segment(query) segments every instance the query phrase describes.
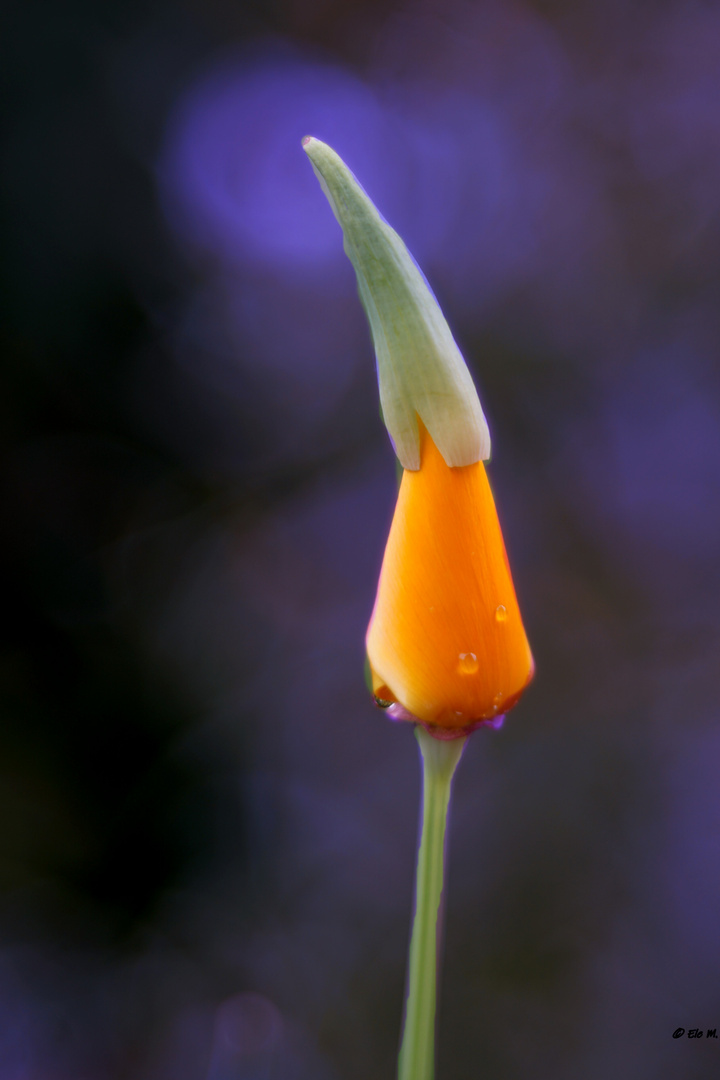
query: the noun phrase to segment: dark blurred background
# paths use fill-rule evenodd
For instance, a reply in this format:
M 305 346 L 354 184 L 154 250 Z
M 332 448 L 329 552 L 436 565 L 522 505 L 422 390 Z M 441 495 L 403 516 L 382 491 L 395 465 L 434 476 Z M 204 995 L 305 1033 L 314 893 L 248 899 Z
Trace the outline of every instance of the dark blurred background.
M 671 1037 L 676 1027 L 720 1030 L 720 559 L 720 11 L 714 3 L 565 0 L 426 0 L 388 5 L 375 0 L 104 0 L 7 0 L 0 43 L 3 98 L 1 322 L 0 993 L 0 1080 L 356 1080 L 393 1076 L 401 1013 L 416 837 L 419 771 L 412 732 L 374 711 L 363 682 L 363 640 L 395 494 L 394 458 L 379 417 L 371 346 L 338 229 L 299 144 L 309 133 L 341 152 L 427 273 L 473 370 L 495 436 L 491 475 L 537 666 L 536 683 L 501 731 L 474 734 L 456 780 L 437 1070 L 441 1080 L 692 1080 L 719 1075 L 720 1041 Z

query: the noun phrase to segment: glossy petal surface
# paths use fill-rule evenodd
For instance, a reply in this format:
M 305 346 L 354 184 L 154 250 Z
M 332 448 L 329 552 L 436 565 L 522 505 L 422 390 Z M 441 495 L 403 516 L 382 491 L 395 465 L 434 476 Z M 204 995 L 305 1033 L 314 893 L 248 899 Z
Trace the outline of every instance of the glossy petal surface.
M 460 728 L 491 719 L 513 707 L 533 674 L 534 666 L 520 614 L 492 494 L 483 462 L 450 469 L 426 432 L 422 431 L 422 462 L 420 470 L 404 472 L 382 567 L 376 602 L 366 638 L 375 694 L 383 700 L 396 700 L 423 723 L 448 728 Z

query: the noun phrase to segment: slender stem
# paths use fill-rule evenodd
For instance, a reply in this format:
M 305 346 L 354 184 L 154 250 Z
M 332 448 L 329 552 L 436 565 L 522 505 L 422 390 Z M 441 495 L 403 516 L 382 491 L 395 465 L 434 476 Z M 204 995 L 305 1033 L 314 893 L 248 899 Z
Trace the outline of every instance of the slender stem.
M 415 911 L 410 947 L 407 999 L 403 1035 L 399 1058 L 398 1080 L 434 1080 L 434 1057 L 437 959 L 439 932 L 438 914 L 443 890 L 445 831 L 452 779 L 466 742 L 465 738 L 447 741 L 435 740 L 418 724 L 416 733 L 423 760 L 423 799 L 421 840 L 417 865 Z

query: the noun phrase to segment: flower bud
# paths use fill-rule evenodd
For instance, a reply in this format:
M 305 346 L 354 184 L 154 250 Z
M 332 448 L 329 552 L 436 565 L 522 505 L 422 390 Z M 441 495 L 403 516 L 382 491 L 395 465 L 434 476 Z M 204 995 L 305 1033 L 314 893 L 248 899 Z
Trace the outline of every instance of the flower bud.
M 376 352 L 380 399 L 384 420 L 399 460 L 406 469 L 417 470 L 420 466 L 419 416 L 447 463 L 455 467 L 490 457 L 490 435 L 473 381 L 429 285 L 398 234 L 386 223 L 349 169 L 329 146 L 309 136 L 302 143 L 344 234 L 344 248 L 356 271 L 360 297 L 368 318 Z
M 431 732 L 463 734 L 482 723 L 495 723 L 514 705 L 533 676 L 534 666 L 521 618 L 494 501 L 483 462 L 450 468 L 427 433 L 423 432 L 421 469 L 404 472 L 382 566 L 376 601 L 367 634 L 367 649 L 375 696 L 382 704 L 398 702 L 411 717 L 425 724 Z M 396 706 L 389 704 L 390 716 L 400 714 Z
M 436 738 L 458 738 L 482 723 L 497 726 L 533 677 L 534 665 L 519 610 L 494 501 L 483 462 L 490 454 L 490 437 L 474 384 L 431 290 L 401 239 L 387 224 L 341 159 L 327 145 L 309 137 L 303 143 L 344 234 L 345 249 L 355 268 L 361 298 L 369 319 L 376 352 L 381 403 L 385 422 L 404 470 L 366 641 L 375 699 L 394 718 L 421 722 Z

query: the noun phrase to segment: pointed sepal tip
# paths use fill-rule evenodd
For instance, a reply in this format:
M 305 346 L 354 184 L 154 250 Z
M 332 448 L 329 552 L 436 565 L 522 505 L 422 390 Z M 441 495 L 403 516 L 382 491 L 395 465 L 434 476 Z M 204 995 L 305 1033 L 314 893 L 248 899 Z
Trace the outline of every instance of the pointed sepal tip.
M 468 465 L 490 457 L 490 437 L 487 423 L 471 376 L 430 287 L 399 235 L 388 225 L 348 167 L 328 145 L 309 135 L 301 141 L 332 209 L 343 230 L 345 250 L 355 269 L 360 297 L 368 317 L 376 353 L 381 406 L 386 426 L 400 461 L 407 470 L 418 470 L 421 462 L 418 416 L 449 467 Z

